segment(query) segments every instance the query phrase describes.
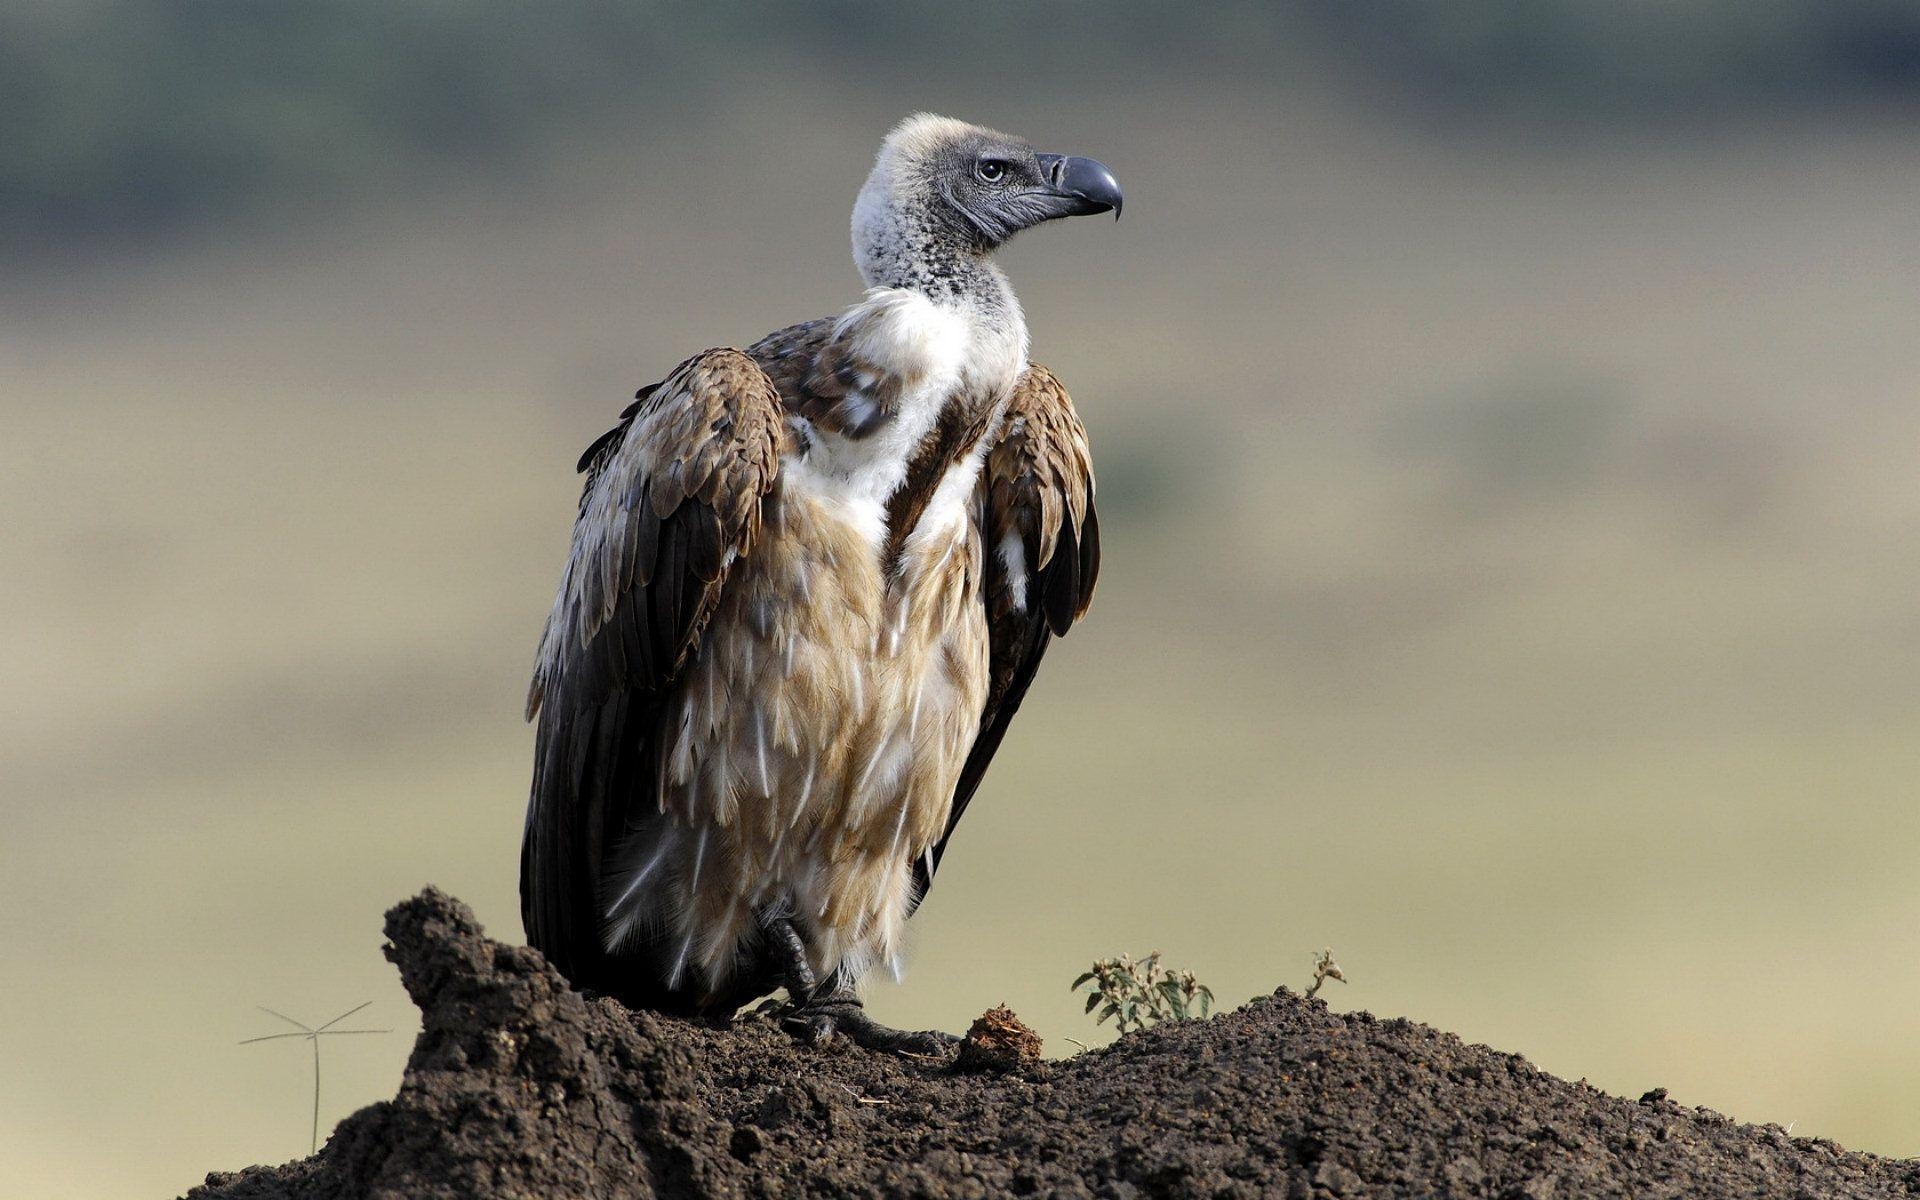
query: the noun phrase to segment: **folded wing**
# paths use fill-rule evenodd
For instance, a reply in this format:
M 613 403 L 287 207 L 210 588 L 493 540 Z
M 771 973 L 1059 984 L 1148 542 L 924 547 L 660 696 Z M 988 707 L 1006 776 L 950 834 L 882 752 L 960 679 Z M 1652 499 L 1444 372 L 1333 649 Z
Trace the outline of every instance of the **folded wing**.
M 696 649 L 737 559 L 751 553 L 760 529 L 762 500 L 776 483 L 782 432 L 781 404 L 773 383 L 752 358 L 737 350 L 710 350 L 683 363 L 662 382 L 640 392 L 618 426 L 591 446 L 580 464 L 587 477 L 563 582 L 546 627 L 528 700 L 528 719 L 538 718 L 535 770 L 523 841 L 521 872 L 522 914 L 528 940 L 576 983 L 668 1008 L 672 997 L 645 993 L 658 973 L 627 959 L 615 973 L 603 948 L 606 857 L 615 846 L 632 846 L 657 820 L 656 728 L 660 706 Z
M 1091 455 L 1085 431 L 1062 384 L 1047 368 L 1031 363 L 1015 388 L 1001 436 L 988 454 L 983 475 L 987 553 L 985 589 L 991 649 L 989 690 L 980 730 L 956 789 L 946 834 L 916 869 L 921 895 L 927 890 L 953 830 L 973 796 L 1031 682 L 1051 639 L 1065 634 L 1090 606 L 1100 558 Z

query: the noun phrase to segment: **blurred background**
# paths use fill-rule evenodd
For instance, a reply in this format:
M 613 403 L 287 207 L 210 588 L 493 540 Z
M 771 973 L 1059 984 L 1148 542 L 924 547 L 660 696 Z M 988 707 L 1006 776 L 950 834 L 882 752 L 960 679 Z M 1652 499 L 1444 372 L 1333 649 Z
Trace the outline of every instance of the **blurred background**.
M 1452 3 L 900 5 L 261 3 L 2 2 L 0 10 L 0 1137 L 14 1195 L 140 1198 L 185 1190 L 207 1172 L 306 1153 L 311 1063 L 300 1041 L 235 1045 L 281 1028 L 256 1003 L 314 1023 L 370 999 L 357 1023 L 394 1032 L 328 1044 L 321 1128 L 396 1088 L 415 1016 L 379 949 L 382 910 L 431 881 L 469 900 L 496 936 L 519 941 L 515 859 L 532 742 L 519 710 L 578 495 L 573 460 L 632 394 L 689 353 L 840 309 L 856 295 L 846 214 L 882 133 L 911 110 L 943 110 L 1109 163 L 1128 191 L 1127 220 L 1044 228 L 1005 253 L 1044 360 L 1067 380 L 1093 434 L 1107 558 L 1093 619 L 1054 651 L 921 913 L 909 981 L 871 990 L 882 1019 L 954 1029 L 1005 1000 L 1062 1051 L 1100 1039 L 1067 984 L 1094 957 L 1156 949 L 1199 972 L 1225 1004 L 1306 980 L 1323 945 L 1346 967 L 1332 1003 L 1426 1021 L 1628 1096 L 1647 1090 L 1891 1155 L 1920 1154 L 1920 404 L 1920 0 Z

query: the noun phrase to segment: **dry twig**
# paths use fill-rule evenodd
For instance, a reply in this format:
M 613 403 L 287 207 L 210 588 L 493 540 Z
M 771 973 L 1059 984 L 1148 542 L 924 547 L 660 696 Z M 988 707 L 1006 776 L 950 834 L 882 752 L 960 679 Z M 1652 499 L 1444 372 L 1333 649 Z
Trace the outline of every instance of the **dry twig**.
M 320 1105 L 320 1056 L 319 1041 L 322 1036 L 358 1034 L 389 1033 L 390 1029 L 335 1029 L 336 1024 L 369 1006 L 373 1001 L 368 1001 L 347 1011 L 318 1027 L 312 1027 L 265 1006 L 257 1006 L 262 1011 L 295 1027 L 300 1031 L 267 1035 L 242 1040 L 239 1044 L 243 1045 L 282 1039 L 300 1038 L 309 1041 L 313 1047 L 313 1110 L 310 1153 L 317 1151 L 317 1135 Z

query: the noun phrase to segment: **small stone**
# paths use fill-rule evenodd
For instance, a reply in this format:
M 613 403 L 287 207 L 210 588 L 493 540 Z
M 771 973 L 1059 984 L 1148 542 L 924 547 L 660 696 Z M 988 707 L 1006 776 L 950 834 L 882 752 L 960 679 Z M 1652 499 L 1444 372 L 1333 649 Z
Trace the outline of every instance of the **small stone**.
M 729 1149 L 733 1157 L 743 1162 L 748 1162 L 765 1148 L 765 1138 L 761 1131 L 752 1127 L 738 1127 L 732 1132 Z
M 1040 1061 L 1043 1043 L 1038 1034 L 1021 1022 L 1011 1009 L 1002 1005 L 988 1011 L 974 1022 L 960 1046 L 955 1066 L 957 1070 L 981 1072 L 1009 1072 L 1034 1065 Z
M 1359 1196 L 1364 1188 L 1363 1182 L 1357 1174 L 1348 1168 L 1335 1162 L 1323 1160 L 1314 1169 L 1311 1178 L 1314 1185 L 1338 1196 Z

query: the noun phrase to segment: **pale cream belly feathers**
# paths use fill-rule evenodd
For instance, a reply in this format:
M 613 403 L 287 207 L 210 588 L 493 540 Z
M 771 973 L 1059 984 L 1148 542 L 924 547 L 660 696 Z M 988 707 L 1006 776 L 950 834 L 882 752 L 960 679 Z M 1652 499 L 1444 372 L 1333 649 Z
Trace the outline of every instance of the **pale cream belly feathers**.
M 694 663 L 662 756 L 661 806 L 682 828 L 682 836 L 662 840 L 662 852 L 684 858 L 657 889 L 636 890 L 627 906 L 656 906 L 656 912 L 616 911 L 620 925 L 655 924 L 677 949 L 674 967 L 717 987 L 732 970 L 738 945 L 756 935 L 756 916 L 764 909 L 789 913 L 804 933 L 812 966 L 823 978 L 839 967 L 855 977 L 869 964 L 898 962 L 903 926 L 913 902 L 911 866 L 943 836 L 957 779 L 978 730 L 987 674 L 987 628 L 980 593 L 982 541 L 973 516 L 978 461 L 961 462 L 907 542 L 893 577 L 885 578 L 869 525 L 842 500 L 792 485 L 769 504 L 763 538 L 730 587 Z
M 856 979 L 877 962 L 898 968 L 904 923 L 915 902 L 912 865 L 944 835 L 956 783 L 980 727 L 990 652 L 982 584 L 981 488 L 985 441 L 946 466 L 926 507 L 891 554 L 887 503 L 944 408 L 977 395 L 991 408 L 1005 398 L 1024 351 L 1024 337 L 983 358 L 994 378 L 983 386 L 966 368 L 982 355 L 970 322 L 914 293 L 877 288 L 836 323 L 853 386 L 843 404 L 857 419 L 842 427 L 790 413 L 778 488 L 763 505 L 763 528 L 751 553 L 737 561 L 696 656 L 660 728 L 659 809 L 674 825 L 643 861 L 627 863 L 625 890 L 610 910 L 612 941 L 641 931 L 669 946 L 667 983 L 721 989 L 769 915 L 791 917 L 816 975 Z M 885 419 L 856 436 L 866 397 L 888 398 Z

